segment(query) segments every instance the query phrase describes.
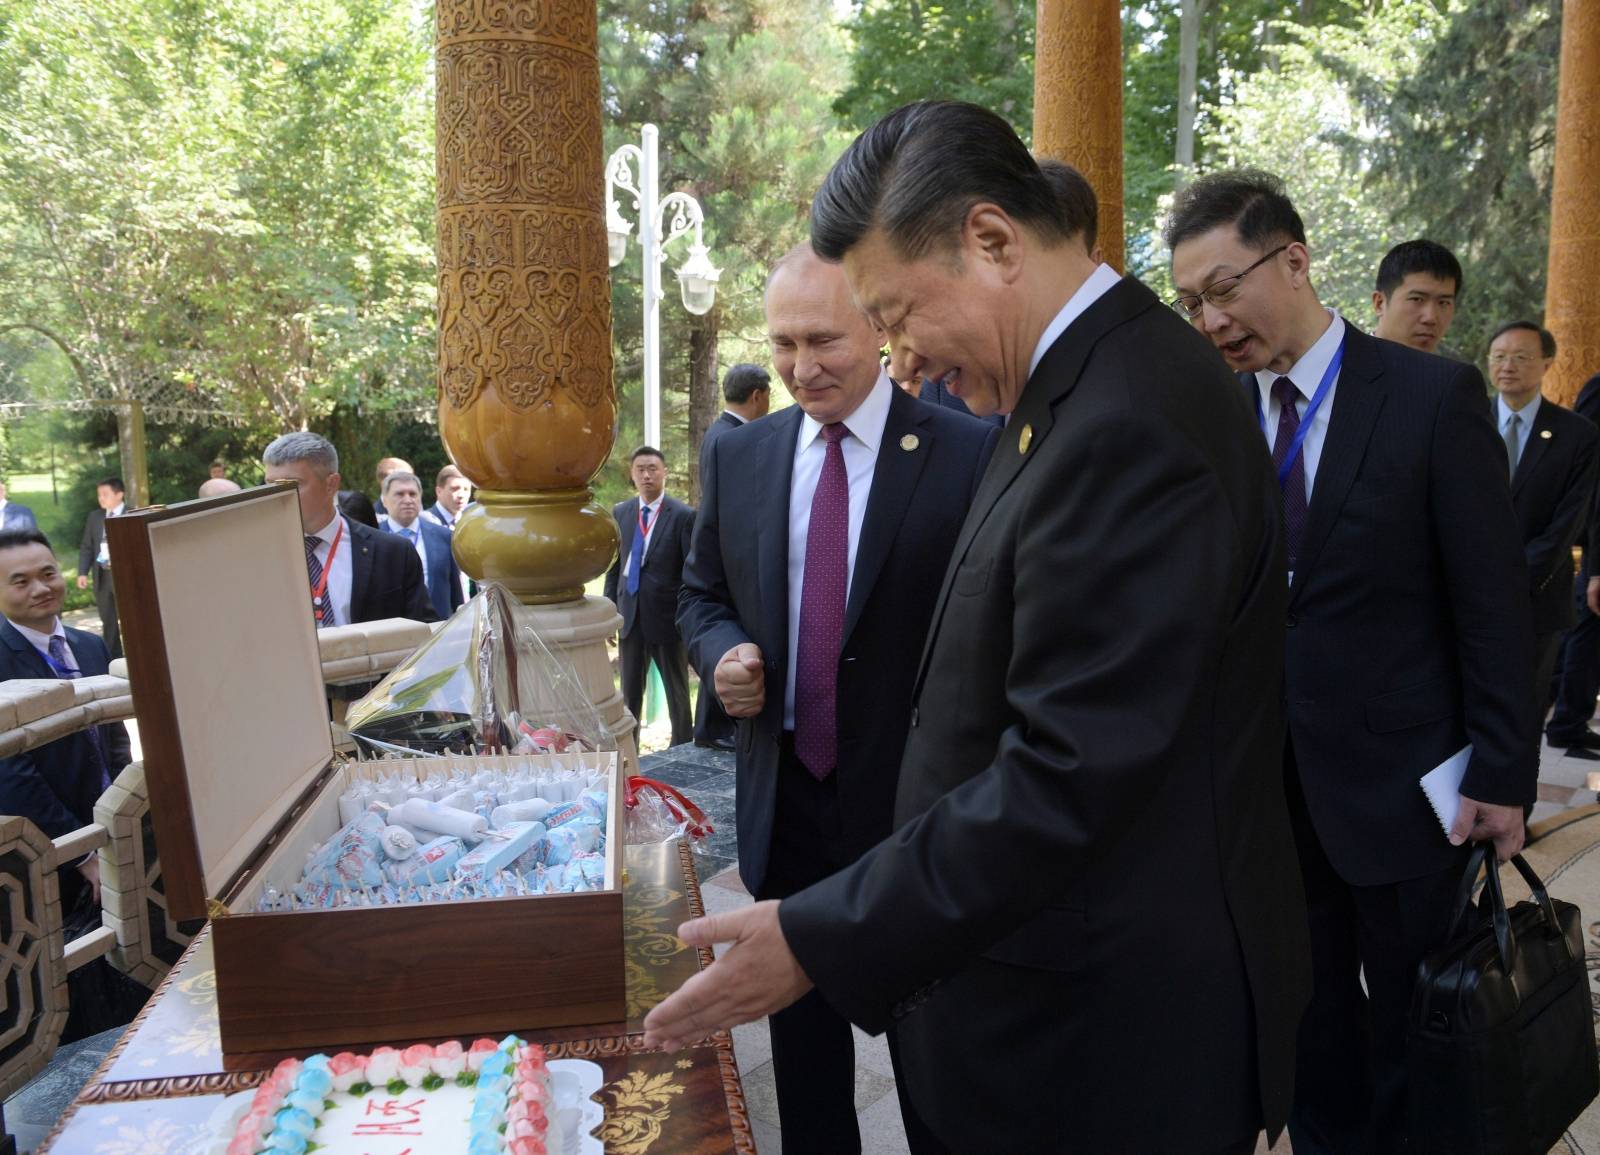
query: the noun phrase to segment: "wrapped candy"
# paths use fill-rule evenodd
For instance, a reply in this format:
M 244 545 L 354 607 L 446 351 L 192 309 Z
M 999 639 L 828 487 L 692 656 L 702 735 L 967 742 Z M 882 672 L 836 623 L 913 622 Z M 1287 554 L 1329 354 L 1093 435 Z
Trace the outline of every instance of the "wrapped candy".
M 385 826 L 380 835 L 380 845 L 385 855 L 391 859 L 405 859 L 415 854 L 418 848 L 418 841 L 412 832 L 402 826 Z
M 457 863 L 465 852 L 465 846 L 459 838 L 442 836 L 427 843 L 406 859 L 385 864 L 385 871 L 393 882 L 403 885 L 427 882 L 445 882 L 452 876 Z
M 381 885 L 384 880 L 380 865 L 380 839 L 384 824 L 382 817 L 369 809 L 344 827 L 326 844 L 313 854 L 305 869 L 305 878 L 311 882 L 343 887 Z
M 543 822 L 552 808 L 552 804 L 540 797 L 531 797 L 525 800 L 514 801 L 495 807 L 490 816 L 491 827 L 500 828 L 510 823 L 521 822 Z
M 488 820 L 479 815 L 423 799 L 417 798 L 408 800 L 390 810 L 390 819 L 408 826 L 433 832 L 437 835 L 447 835 L 474 842 L 478 841 L 488 832 Z
M 544 825 L 536 822 L 512 824 L 496 832 L 494 837 L 487 838 L 459 860 L 455 869 L 456 877 L 462 881 L 475 882 L 487 880 L 499 871 L 508 867 L 534 844 L 540 841 L 546 833 Z

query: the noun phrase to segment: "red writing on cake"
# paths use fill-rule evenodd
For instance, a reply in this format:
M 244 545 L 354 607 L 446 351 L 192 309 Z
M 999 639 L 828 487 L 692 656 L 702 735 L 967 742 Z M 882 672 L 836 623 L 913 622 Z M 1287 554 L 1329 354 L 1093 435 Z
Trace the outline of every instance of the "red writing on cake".
M 395 1099 L 366 1101 L 366 1116 L 378 1116 L 381 1121 L 367 1121 L 355 1125 L 351 1134 L 358 1137 L 383 1136 L 402 1136 L 419 1137 L 423 1135 L 421 1120 L 421 1108 L 427 1099 L 419 1098 L 408 1104 Z

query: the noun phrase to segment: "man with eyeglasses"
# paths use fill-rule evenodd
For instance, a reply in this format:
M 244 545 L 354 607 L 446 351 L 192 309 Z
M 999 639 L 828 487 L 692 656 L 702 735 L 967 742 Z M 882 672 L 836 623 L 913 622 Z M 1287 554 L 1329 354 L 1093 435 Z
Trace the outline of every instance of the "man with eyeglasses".
M 1486 415 L 1484 384 L 1476 369 L 1365 335 L 1319 303 L 1303 223 L 1276 176 L 1245 170 L 1211 174 L 1179 193 L 1166 231 L 1179 310 L 1216 346 L 1247 392 L 1278 470 L 1289 555 L 1285 682 L 1288 723 L 1285 775 L 1309 909 L 1315 990 L 1300 1033 L 1290 1130 L 1295 1153 L 1401 1151 L 1406 1143 L 1405 1022 L 1418 961 L 1445 936 L 1451 899 L 1464 867 L 1468 840 L 1494 840 L 1502 860 L 1522 847 L 1523 805 L 1533 799 L 1537 765 L 1537 722 L 1528 686 L 1533 674 L 1528 578 L 1507 487 L 1507 455 Z M 1446 836 L 1417 781 L 1470 743 L 1457 817 Z

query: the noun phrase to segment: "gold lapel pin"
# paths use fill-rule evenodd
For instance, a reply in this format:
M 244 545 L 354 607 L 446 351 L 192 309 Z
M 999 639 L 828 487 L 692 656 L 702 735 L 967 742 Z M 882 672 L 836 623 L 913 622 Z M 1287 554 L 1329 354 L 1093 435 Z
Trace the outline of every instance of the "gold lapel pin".
M 1542 430 L 1540 435 L 1542 439 L 1551 439 L 1553 435 L 1550 430 L 1546 429 L 1547 430 Z
M 1018 447 L 1019 454 L 1026 454 L 1030 447 L 1033 435 L 1031 424 L 1024 424 L 1019 434 Z
M 920 444 L 919 439 L 915 434 L 906 434 L 899 441 L 900 448 L 904 451 L 909 452 L 916 450 Z

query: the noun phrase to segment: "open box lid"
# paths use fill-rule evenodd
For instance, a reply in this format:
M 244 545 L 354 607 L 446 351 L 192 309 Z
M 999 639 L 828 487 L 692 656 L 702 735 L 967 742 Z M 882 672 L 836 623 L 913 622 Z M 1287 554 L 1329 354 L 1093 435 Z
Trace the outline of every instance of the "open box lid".
M 208 897 L 219 897 L 331 758 L 333 751 L 316 631 L 312 613 L 297 492 L 293 486 L 271 485 L 219 498 L 136 511 L 108 520 L 106 526 L 156 839 L 169 912 L 177 920 L 206 917 Z

